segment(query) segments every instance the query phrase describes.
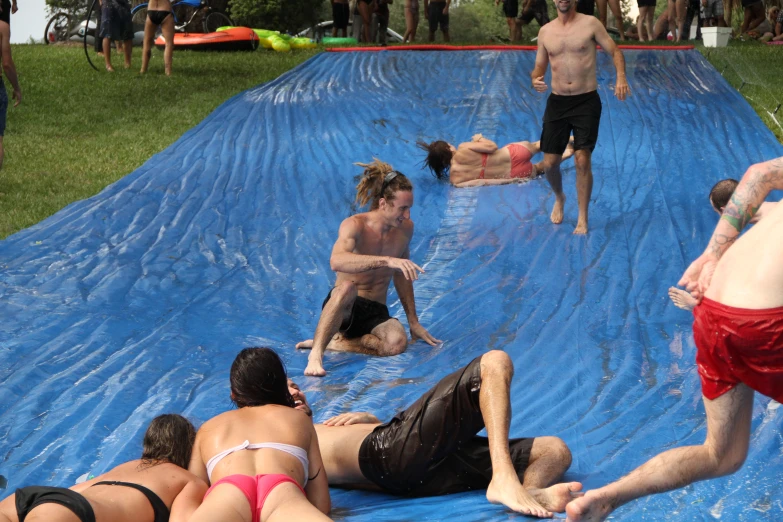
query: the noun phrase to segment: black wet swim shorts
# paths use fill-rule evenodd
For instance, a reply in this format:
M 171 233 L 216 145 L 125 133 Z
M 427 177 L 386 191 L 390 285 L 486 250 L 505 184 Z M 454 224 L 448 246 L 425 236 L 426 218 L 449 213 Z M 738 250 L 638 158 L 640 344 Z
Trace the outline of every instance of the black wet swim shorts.
M 100 34 L 100 38 L 108 38 L 115 41 L 125 41 L 134 39 L 133 23 L 132 24 L 130 3 L 126 0 L 102 0 L 102 16 Z
M 591 16 L 593 16 L 595 12 L 595 0 L 577 0 L 577 4 L 576 11 L 579 13 Z
M 348 339 L 360 338 L 364 335 L 371 333 L 375 327 L 391 319 L 388 309 L 386 305 L 372 300 L 357 296 L 352 308 L 350 317 L 341 324 L 339 331 Z M 330 299 L 332 294 L 333 288 L 327 296 L 322 305 L 322 309 Z
M 637 0 L 637 6 L 640 7 L 655 7 L 657 3 L 657 0 Z
M 447 376 L 410 406 L 387 423 L 377 427 L 363 442 L 359 452 L 360 469 L 365 477 L 389 493 L 411 496 L 433 496 L 487 488 L 493 475 L 487 439 L 475 435 L 485 427 L 479 405 L 479 394 L 481 386 L 480 356 L 465 367 Z M 529 461 L 533 438 L 510 439 L 511 458 L 521 482 Z
M 547 4 L 546 0 L 534 0 L 534 1 L 529 9 L 522 12 L 519 17 L 519 20 L 527 24 L 531 22 L 534 17 L 540 26 L 546 25 L 550 21 Z
M 435 33 L 439 25 L 442 32 L 447 32 L 449 28 L 449 14 L 442 14 L 447 5 L 445 1 L 429 2 L 429 10 L 428 14 L 429 30 L 431 33 Z
M 333 27 L 337 29 L 347 29 L 348 23 L 350 16 L 350 11 L 348 3 L 336 3 L 336 2 L 332 4 L 333 20 Z
M 503 5 L 503 10 L 506 18 L 515 18 L 517 15 L 519 9 L 517 0 L 504 0 Z
M 52 503 L 66 507 L 71 511 L 83 522 L 96 522 L 95 516 L 92 507 L 86 499 L 80 494 L 76 492 L 65 488 L 36 486 L 22 488 L 15 490 L 15 504 L 19 521 L 24 522 L 30 511 L 43 504 Z
M 594 150 L 598 135 L 602 106 L 600 98 L 596 90 L 587 93 L 570 96 L 559 95 L 552 93 L 549 97 L 543 119 L 543 128 L 541 138 L 541 152 L 560 155 L 565 151 L 572 131 L 573 133 L 575 150 Z

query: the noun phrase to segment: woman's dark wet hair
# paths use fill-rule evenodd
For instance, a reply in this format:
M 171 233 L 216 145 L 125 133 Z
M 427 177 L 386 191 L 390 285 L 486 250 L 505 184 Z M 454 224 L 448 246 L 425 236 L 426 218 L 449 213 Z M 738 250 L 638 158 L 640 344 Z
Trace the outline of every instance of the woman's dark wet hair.
M 278 354 L 270 348 L 264 347 L 253 347 L 243 349 L 237 356 L 232 365 L 230 373 L 230 382 L 233 402 L 239 407 L 260 406 L 272 404 L 295 407 L 294 401 L 288 390 L 286 370 Z
M 714 185 L 710 192 L 709 198 L 711 203 L 716 210 L 720 211 L 726 207 L 739 182 L 734 179 L 729 178 L 720 181 Z
M 163 414 L 154 418 L 146 431 L 143 441 L 143 449 L 141 459 L 144 465 L 154 465 L 164 462 L 168 462 L 187 469 L 189 465 L 196 432 L 192 423 L 182 416 L 177 414 Z
M 394 200 L 398 191 L 412 191 L 413 187 L 408 178 L 403 174 L 395 170 L 388 164 L 374 158 L 373 162 L 368 164 L 360 163 L 355 163 L 364 169 L 362 173 L 355 178 L 358 182 L 356 187 L 357 193 L 355 201 L 362 207 L 370 203 L 370 210 L 379 209 L 379 203 L 382 198 L 389 202 Z
M 429 168 L 437 179 L 442 180 L 447 179 L 450 168 L 450 164 L 453 154 L 449 145 L 447 142 L 440 140 L 428 144 L 423 141 L 417 141 L 417 146 L 428 154 L 423 163 L 424 166 Z

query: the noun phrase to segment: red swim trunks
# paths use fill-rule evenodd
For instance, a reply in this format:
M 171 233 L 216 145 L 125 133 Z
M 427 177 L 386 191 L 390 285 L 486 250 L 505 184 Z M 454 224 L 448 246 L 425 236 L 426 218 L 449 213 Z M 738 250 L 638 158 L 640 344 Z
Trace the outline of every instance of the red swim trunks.
M 752 310 L 730 307 L 705 298 L 694 310 L 693 336 L 698 350 L 696 360 L 701 378 L 703 395 L 712 401 L 742 382 L 752 389 L 783 403 L 783 307 L 770 309 Z
M 529 149 L 523 145 L 515 144 L 508 144 L 507 148 L 510 154 L 511 164 L 510 178 L 523 178 L 531 176 L 533 172 L 533 166 L 531 162 L 532 155 Z

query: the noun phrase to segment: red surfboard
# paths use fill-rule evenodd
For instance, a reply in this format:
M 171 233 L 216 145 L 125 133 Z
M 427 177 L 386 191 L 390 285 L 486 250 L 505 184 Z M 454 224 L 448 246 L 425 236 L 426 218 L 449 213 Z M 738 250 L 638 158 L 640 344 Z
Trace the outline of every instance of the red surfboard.
M 211 33 L 175 33 L 174 38 L 174 46 L 175 50 L 182 50 L 186 49 L 195 50 L 224 51 L 251 50 L 256 50 L 259 44 L 259 39 L 255 32 L 251 29 L 243 27 L 237 27 L 223 31 Z M 155 44 L 158 49 L 163 49 L 165 46 L 165 41 L 162 35 L 155 40 Z

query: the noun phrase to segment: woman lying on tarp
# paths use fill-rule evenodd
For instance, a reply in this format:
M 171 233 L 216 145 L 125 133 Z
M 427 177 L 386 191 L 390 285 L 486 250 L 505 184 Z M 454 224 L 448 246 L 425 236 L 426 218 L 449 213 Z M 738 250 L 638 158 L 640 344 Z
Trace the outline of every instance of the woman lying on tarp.
M 435 141 L 428 144 L 422 141 L 417 142 L 418 146 L 428 154 L 424 163 L 438 179 L 448 179 L 455 187 L 470 187 L 488 185 L 499 185 L 524 181 L 540 174 L 531 160 L 533 156 L 540 152 L 540 141 L 535 142 L 523 141 L 509 144 L 501 148 L 495 143 L 479 134 L 475 134 L 470 142 L 462 143 L 457 148 L 445 141 Z M 563 156 L 563 160 L 571 157 L 574 153 L 572 137 Z

